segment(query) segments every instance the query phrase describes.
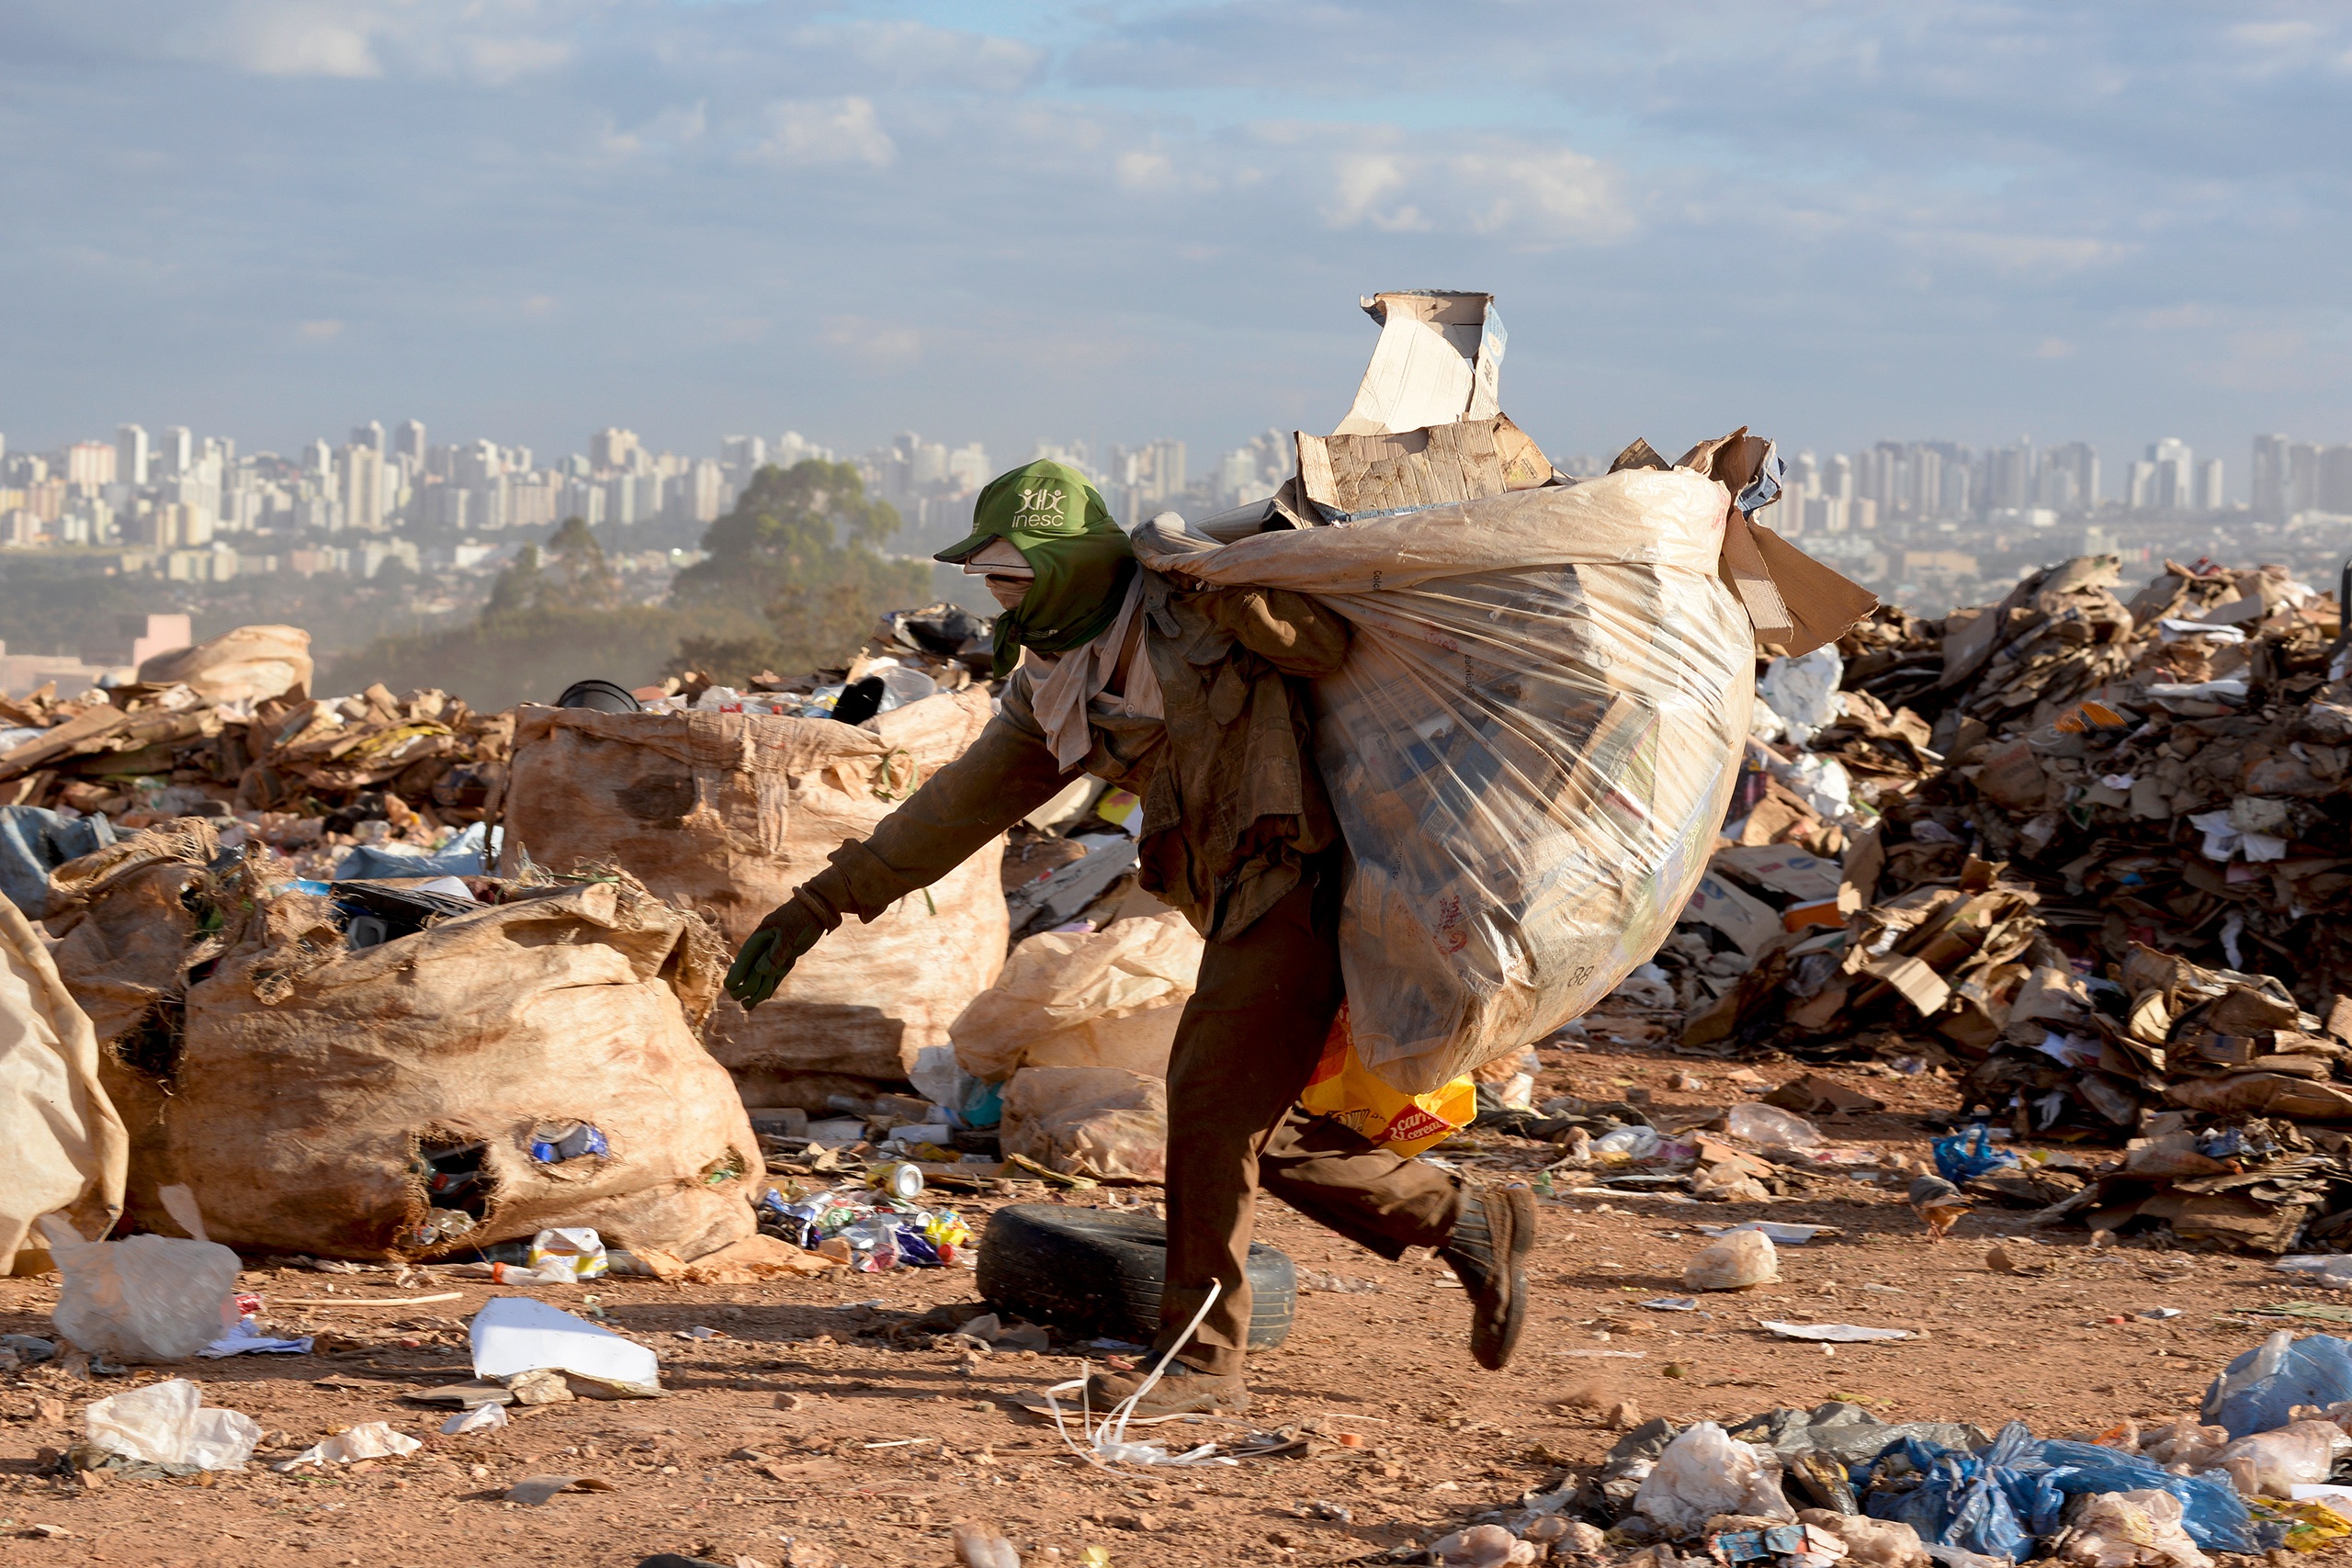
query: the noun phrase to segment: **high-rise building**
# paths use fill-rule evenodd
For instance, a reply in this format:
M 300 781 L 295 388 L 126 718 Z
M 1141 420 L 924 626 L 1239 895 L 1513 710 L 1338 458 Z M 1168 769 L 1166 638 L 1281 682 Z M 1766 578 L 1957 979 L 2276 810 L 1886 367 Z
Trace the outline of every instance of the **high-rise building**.
M 164 429 L 156 455 L 157 466 L 161 471 L 160 476 L 150 477 L 176 478 L 186 474 L 195 461 L 195 446 L 191 431 L 187 426 L 174 426 Z
M 2290 476 L 2290 444 L 2284 434 L 2271 434 L 2254 436 L 2249 476 L 2249 499 L 2251 514 L 2256 520 L 2278 522 L 2288 516 L 2287 488 Z
M 305 476 L 315 483 L 323 486 L 331 482 L 334 476 L 334 452 L 324 438 L 315 438 L 305 446 L 302 466 Z
M 2223 461 L 2216 457 L 2198 465 L 2195 503 L 2197 511 L 2211 513 L 2223 510 L 2225 503 L 2225 484 Z
M 403 422 L 398 428 L 395 439 L 395 456 L 412 459 L 420 469 L 425 464 L 428 451 L 425 425 L 420 421 L 413 418 Z
M 721 438 L 721 460 L 734 475 L 739 485 L 747 484 L 752 475 L 767 462 L 767 444 L 763 436 L 729 435 Z
M 2159 511 L 2182 512 L 2195 510 L 2196 495 L 2193 452 L 2186 443 L 2177 438 L 2163 438 L 2148 446 L 2147 458 L 2154 469 L 2149 506 Z
M 616 473 L 632 470 L 631 455 L 639 450 L 638 438 L 632 431 L 608 426 L 593 435 L 589 444 L 589 454 L 593 468 L 600 472 Z
M 342 505 L 343 525 L 347 528 L 372 532 L 383 529 L 385 520 L 384 464 L 381 453 L 372 446 L 356 441 L 343 447 L 336 456 L 336 494 Z
M 381 459 L 386 451 L 385 433 L 380 421 L 370 420 L 351 428 L 350 444 L 356 446 L 365 446 Z
M 118 478 L 121 483 L 136 486 L 147 483 L 149 458 L 148 437 L 142 426 L 128 423 L 118 427 L 116 441 L 117 460 L 108 483 Z
M 69 485 L 91 492 L 116 481 L 121 451 L 119 446 L 94 441 L 74 443 L 68 448 L 65 479 Z M 144 463 L 144 434 L 142 430 L 139 434 L 137 457 Z M 134 425 L 126 430 L 138 430 Z

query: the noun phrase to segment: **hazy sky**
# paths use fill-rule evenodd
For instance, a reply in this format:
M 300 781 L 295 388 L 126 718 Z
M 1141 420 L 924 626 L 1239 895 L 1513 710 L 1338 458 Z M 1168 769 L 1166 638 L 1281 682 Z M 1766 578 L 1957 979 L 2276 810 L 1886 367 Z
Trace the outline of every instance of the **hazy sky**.
M 2097 441 L 2113 468 L 2161 434 L 2222 453 L 2239 493 L 2252 431 L 2352 440 L 2352 9 L 2339 4 L 2030 3 L 1341 4 L 1338 2 L 814 5 L 750 0 L 6 0 L 0 23 L 0 429 L 17 448 L 175 423 L 284 450 L 369 416 L 568 451 L 605 423 L 697 453 L 726 433 L 790 428 L 854 449 L 908 426 L 1015 461 L 1038 435 L 1188 439 L 1200 460 L 1267 424 L 1327 430 L 1342 413 L 1374 333 L 1353 300 L 1378 288 L 1492 288 L 1511 331 L 1503 403 L 1554 454 L 1610 451 L 1639 433 L 1668 450 L 1741 423 L 1826 452 L 1884 436 Z

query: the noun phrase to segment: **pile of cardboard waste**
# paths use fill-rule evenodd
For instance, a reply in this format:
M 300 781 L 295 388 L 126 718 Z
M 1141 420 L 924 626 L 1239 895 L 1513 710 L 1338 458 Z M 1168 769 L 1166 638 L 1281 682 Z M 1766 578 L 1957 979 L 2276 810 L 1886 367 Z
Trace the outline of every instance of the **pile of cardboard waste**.
M 1884 608 L 1830 649 L 1767 664 L 1745 771 L 1709 875 L 1645 977 L 1678 1007 L 1684 1050 L 1780 1050 L 1810 1061 L 1866 1058 L 1951 1070 L 1964 1099 L 2014 1137 L 2132 1143 L 2124 1167 L 2106 1176 L 2006 1171 L 2009 1197 L 2059 1203 L 2109 1228 L 2134 1219 L 2167 1223 L 2180 1235 L 2279 1250 L 2307 1220 L 2352 1238 L 2352 1168 L 2336 1152 L 2351 1122 L 2352 954 L 2342 933 L 2352 875 L 2352 813 L 2338 803 L 2352 754 L 2352 660 L 2336 601 L 2273 566 L 2240 570 L 2171 563 L 2134 591 L 2112 556 L 2076 558 L 2024 578 L 2001 602 L 1929 621 Z
M 470 854 L 469 871 L 482 870 L 481 825 L 498 813 L 514 716 L 475 714 L 460 700 L 434 690 L 397 696 L 379 684 L 350 697 L 312 698 L 309 634 L 292 626 L 248 626 L 144 662 L 134 683 L 64 696 L 50 687 L 0 704 L 0 882 L 28 915 L 44 915 L 47 872 L 112 840 L 117 833 L 182 817 L 206 817 L 229 833 L 229 848 L 255 841 L 293 861 L 300 875 L 326 876 L 362 848 L 369 874 L 400 857 Z

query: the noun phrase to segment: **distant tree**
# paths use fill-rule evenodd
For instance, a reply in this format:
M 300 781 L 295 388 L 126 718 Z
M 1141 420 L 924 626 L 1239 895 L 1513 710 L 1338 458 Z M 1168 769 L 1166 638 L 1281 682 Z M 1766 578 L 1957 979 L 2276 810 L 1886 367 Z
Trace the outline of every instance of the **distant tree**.
M 674 669 L 701 669 L 726 681 L 738 681 L 765 667 L 789 674 L 843 662 L 886 610 L 927 603 L 931 577 L 927 564 L 888 558 L 877 548 L 900 525 L 895 507 L 868 496 L 853 465 L 808 459 L 787 470 L 770 466 L 758 471 L 728 513 L 713 523 L 704 536 L 705 560 L 677 574 L 670 604 L 705 629 L 684 641 Z
M 610 568 L 602 547 L 582 517 L 573 516 L 564 522 L 548 542 L 545 553 L 547 563 L 540 579 L 540 604 L 574 609 L 614 609 L 623 603 L 622 584 L 617 574 Z
M 485 617 L 530 609 L 537 604 L 540 587 L 540 555 L 537 545 L 526 543 L 494 581 L 483 613 Z

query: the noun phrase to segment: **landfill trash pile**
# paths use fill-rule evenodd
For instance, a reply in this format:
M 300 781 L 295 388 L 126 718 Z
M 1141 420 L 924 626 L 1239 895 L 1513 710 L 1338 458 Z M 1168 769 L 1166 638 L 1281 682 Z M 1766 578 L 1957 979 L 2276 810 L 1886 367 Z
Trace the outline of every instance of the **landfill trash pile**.
M 1967 1177 L 2109 1229 L 2135 1221 L 2169 1224 L 2180 1235 L 2277 1252 L 2352 1201 L 2335 1124 L 2352 1118 L 2352 1008 L 2335 1012 L 2352 974 L 2339 933 L 2352 872 L 2352 822 L 2330 807 L 2352 758 L 2352 663 L 2336 600 L 2277 569 L 2171 563 L 2133 592 L 2114 556 L 2080 557 L 2026 577 L 2001 602 L 1928 621 L 1884 607 L 1830 648 L 1766 664 L 1746 770 L 1707 874 L 1655 962 L 1597 1010 L 1622 1014 L 1670 998 L 1680 1048 L 1710 1054 L 1778 1050 L 1808 1061 L 1872 1060 L 1905 1072 L 1946 1067 L 1961 1080 L 1962 1111 L 1997 1122 L 2004 1136 L 2132 1143 L 2123 1163 L 2002 1157 Z
M 233 845 L 253 840 L 292 861 L 301 876 L 482 871 L 483 823 L 499 813 L 513 716 L 474 714 L 462 701 L 435 690 L 397 696 L 380 684 L 343 699 L 311 698 L 307 634 L 288 627 L 244 627 L 142 665 L 139 682 L 65 697 L 48 686 L 22 698 L 0 698 L 0 885 L 29 917 L 45 917 L 45 875 L 66 861 L 103 847 L 119 834 L 188 815 L 210 818 Z
M 2053 1561 L 2090 1568 L 2211 1568 L 2216 1553 L 2309 1552 L 2352 1535 L 2352 1342 L 2281 1331 L 2229 1362 L 2192 1416 L 2122 1420 L 2106 1431 L 2041 1439 L 2017 1420 L 1994 1434 L 1950 1421 L 1886 1422 L 1861 1404 L 1837 1399 L 1809 1410 L 1778 1407 L 1734 1423 L 1656 1417 L 1627 1430 L 1598 1466 L 1473 1519 L 1413 1559 L 1464 1567 L 1563 1561 L 1674 1568 L 1680 1563 L 1826 1568 L 1842 1561 L 1894 1568 Z M 1796 1336 L 1852 1341 L 1867 1330 Z
M 993 660 L 992 619 L 953 604 L 940 603 L 921 609 L 888 612 L 880 620 L 863 649 L 844 665 L 786 677 L 763 671 L 740 689 L 716 684 L 706 674 L 691 671 L 666 679 L 659 694 L 647 694 L 643 705 L 650 712 L 741 712 L 804 718 L 833 717 L 853 725 L 941 693 L 960 691 L 977 682 L 986 686 Z

